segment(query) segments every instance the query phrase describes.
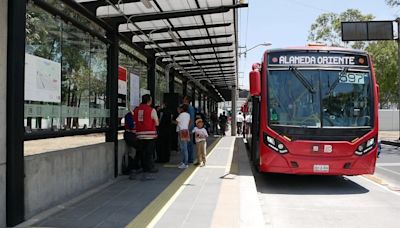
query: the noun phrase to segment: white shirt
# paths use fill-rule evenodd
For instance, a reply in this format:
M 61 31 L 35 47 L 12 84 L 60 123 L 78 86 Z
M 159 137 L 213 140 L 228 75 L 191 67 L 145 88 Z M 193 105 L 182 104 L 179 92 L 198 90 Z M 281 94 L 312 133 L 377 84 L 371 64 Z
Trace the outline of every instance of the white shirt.
M 189 127 L 190 117 L 189 113 L 185 112 L 181 112 L 177 118 L 176 121 L 178 122 L 177 126 L 176 131 L 185 130 L 183 129 L 188 129 Z
M 157 115 L 157 111 L 154 109 L 152 109 L 151 116 L 151 117 L 154 121 L 155 122 L 155 126 L 158 126 L 159 124 L 159 120 Z
M 236 118 L 236 122 L 243 122 L 244 120 L 244 119 L 243 115 L 237 115 Z
M 246 121 L 247 123 L 251 123 L 252 121 L 252 116 L 251 115 L 247 115 L 246 117 Z
M 207 130 L 203 127 L 204 128 L 199 128 L 195 127 L 192 132 L 195 133 L 195 141 L 198 142 L 205 141 L 208 136 Z

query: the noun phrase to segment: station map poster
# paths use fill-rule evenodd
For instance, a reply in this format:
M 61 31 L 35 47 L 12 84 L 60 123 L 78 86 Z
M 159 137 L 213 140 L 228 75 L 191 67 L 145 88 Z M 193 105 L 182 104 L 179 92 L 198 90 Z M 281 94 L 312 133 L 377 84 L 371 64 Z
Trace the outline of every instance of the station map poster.
M 50 60 L 25 53 L 25 100 L 34 101 L 48 102 L 61 103 L 61 64 Z
M 127 89 L 127 69 L 120 66 L 119 65 L 118 72 L 118 106 L 121 107 L 126 107 Z
M 140 104 L 140 77 L 137 75 L 131 73 L 130 76 L 130 107 L 133 109 Z

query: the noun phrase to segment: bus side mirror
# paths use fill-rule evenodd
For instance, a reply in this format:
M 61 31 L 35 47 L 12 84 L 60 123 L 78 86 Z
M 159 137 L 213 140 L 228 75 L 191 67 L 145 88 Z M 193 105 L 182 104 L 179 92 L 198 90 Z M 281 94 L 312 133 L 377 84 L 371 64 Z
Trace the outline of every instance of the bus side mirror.
M 253 70 L 249 73 L 250 89 L 250 95 L 253 96 L 260 96 L 261 92 L 261 78 L 260 74 L 259 69 L 258 67 L 254 67 L 255 64 L 253 64 Z M 258 64 L 257 64 L 258 66 L 260 65 Z

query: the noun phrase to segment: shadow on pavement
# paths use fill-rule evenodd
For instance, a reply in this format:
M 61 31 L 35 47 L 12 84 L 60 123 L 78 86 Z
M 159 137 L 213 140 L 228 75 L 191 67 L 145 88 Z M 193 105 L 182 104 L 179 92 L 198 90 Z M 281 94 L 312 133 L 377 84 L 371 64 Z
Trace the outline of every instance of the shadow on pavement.
M 369 190 L 363 187 L 343 176 L 324 176 L 302 175 L 276 174 L 269 174 L 255 173 L 255 177 L 258 191 L 262 193 L 275 194 L 286 194 L 309 195 L 328 195 L 351 194 L 363 194 L 369 192 Z

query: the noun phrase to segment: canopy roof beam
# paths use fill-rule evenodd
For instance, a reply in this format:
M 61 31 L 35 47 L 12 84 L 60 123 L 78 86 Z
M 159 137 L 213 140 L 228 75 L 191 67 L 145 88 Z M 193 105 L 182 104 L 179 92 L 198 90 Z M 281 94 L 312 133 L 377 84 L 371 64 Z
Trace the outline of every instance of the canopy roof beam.
M 98 16 L 103 18 L 108 21 L 112 21 L 114 24 L 119 25 L 124 23 L 128 23 L 125 17 L 126 16 L 130 18 L 130 22 L 132 23 L 148 21 L 167 19 L 193 16 L 213 14 L 221 13 L 225 13 L 232 9 L 244 7 L 248 6 L 247 2 L 246 4 L 241 4 L 229 5 L 217 7 L 212 7 L 200 9 L 181 10 L 171 11 L 159 12 L 142 14 L 120 15 L 115 16 L 99 15 Z

